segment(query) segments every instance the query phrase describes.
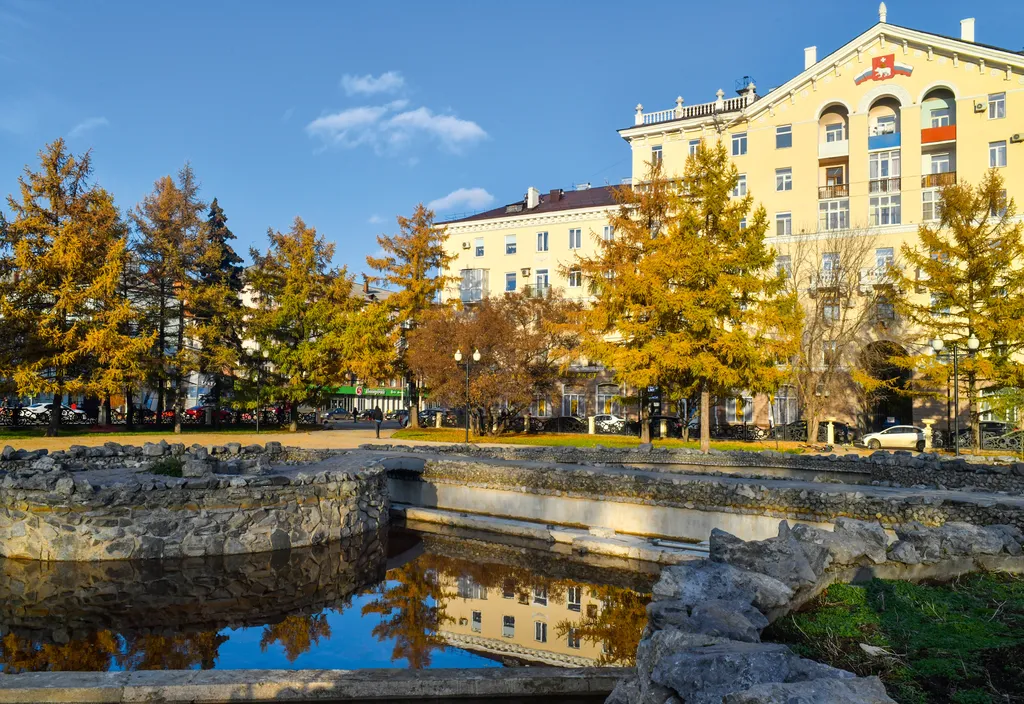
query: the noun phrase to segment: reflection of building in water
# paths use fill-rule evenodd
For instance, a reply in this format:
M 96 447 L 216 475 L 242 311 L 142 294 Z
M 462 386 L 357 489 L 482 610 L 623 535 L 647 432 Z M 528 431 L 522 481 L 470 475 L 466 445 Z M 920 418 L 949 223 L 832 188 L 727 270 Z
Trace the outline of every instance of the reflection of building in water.
M 449 644 L 459 648 L 539 662 L 556 666 L 580 667 L 597 665 L 605 649 L 602 642 L 583 637 L 578 627 L 584 619 L 596 619 L 605 605 L 587 584 L 559 582 L 551 586 L 523 586 L 510 579 L 503 587 L 485 588 L 470 577 L 462 576 L 451 585 L 458 595 L 448 600 L 447 613 L 453 620 L 438 632 Z

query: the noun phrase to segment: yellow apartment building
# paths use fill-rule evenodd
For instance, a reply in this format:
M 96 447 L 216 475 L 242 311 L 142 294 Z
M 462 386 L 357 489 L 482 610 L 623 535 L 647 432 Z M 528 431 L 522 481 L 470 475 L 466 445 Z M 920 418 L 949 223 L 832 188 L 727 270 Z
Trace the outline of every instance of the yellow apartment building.
M 976 42 L 974 18 L 961 20 L 958 36 L 936 34 L 889 23 L 884 3 L 879 6 L 878 22 L 839 48 L 821 57 L 814 46 L 803 50 L 803 72 L 761 95 L 752 81 L 741 84 L 733 98 L 719 88 L 713 101 L 687 105 L 681 96 L 668 109 L 649 111 L 637 104 L 631 125 L 617 131 L 632 152 L 632 183 L 643 182 L 651 162 L 661 162 L 668 177 L 681 174 L 687 158 L 702 140 L 723 140 L 741 176 L 736 195 L 750 194 L 767 210 L 772 226 L 767 236 L 785 268 L 796 250 L 840 234 L 870 238 L 875 260 L 860 270 L 861 284 L 869 287 L 880 280 L 879 271 L 898 259 L 902 244 L 916 242 L 918 225 L 938 219 L 938 188 L 950 183 L 978 183 L 991 167 L 1001 171 L 1009 198 L 1024 195 L 1024 54 Z M 581 281 L 557 277 L 558 263 L 568 263 L 577 248 L 585 255 L 599 236 L 614 236 L 604 219 L 613 202 L 609 187 L 541 196 L 532 188 L 521 202 L 447 224 L 461 300 L 465 301 L 507 290 L 555 285 L 582 296 Z M 783 388 L 770 412 L 765 399 L 752 399 L 742 390 L 720 404 L 719 419 L 727 423 L 787 422 L 798 412 L 793 395 Z M 908 404 L 895 420 L 903 424 L 943 415 L 934 405 Z M 822 251 L 818 264 L 823 275 L 839 263 Z M 800 293 L 815 296 L 813 287 Z

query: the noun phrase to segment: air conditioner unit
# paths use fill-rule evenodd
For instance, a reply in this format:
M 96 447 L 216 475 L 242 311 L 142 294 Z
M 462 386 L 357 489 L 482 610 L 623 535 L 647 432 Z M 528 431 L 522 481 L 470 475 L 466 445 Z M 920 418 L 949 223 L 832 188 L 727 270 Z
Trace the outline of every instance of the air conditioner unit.
M 983 102 L 975 102 L 974 105 L 974 113 L 980 113 L 986 111 L 986 104 Z
M 462 244 L 462 249 L 467 250 L 471 248 L 471 243 L 465 240 Z
M 1014 133 L 1010 138 L 1010 143 L 1019 143 L 1024 142 L 1024 133 Z

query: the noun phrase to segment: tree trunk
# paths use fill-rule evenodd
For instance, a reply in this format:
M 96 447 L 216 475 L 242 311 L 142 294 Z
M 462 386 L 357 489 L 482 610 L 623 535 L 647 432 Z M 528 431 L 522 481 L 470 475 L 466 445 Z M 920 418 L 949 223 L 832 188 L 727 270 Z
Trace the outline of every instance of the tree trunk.
M 133 395 L 133 391 L 130 385 L 125 387 L 125 400 L 126 418 L 125 416 L 126 431 L 134 431 L 134 417 L 135 409 Z
M 710 450 L 710 393 L 705 384 L 702 388 L 700 395 L 700 451 L 705 454 L 708 454 Z
M 111 425 L 112 411 L 110 393 L 106 393 L 104 399 L 102 406 L 102 411 L 103 417 L 100 424 L 103 425 Z
M 51 404 L 49 421 L 46 433 L 46 437 L 54 437 L 58 436 L 62 417 L 62 407 L 63 394 L 62 385 L 59 384 L 57 393 L 55 393 Z
M 158 425 L 162 424 L 166 401 L 165 395 L 164 382 L 162 379 L 158 381 L 159 387 L 157 397 L 157 403 L 155 423 Z
M 646 396 L 643 389 L 640 394 L 640 443 L 651 443 L 650 420 L 649 408 L 646 402 Z
M 290 418 L 289 429 L 290 432 L 297 432 L 299 423 L 298 422 L 298 406 L 296 403 L 292 403 L 289 413 Z
M 817 413 L 812 413 L 808 415 L 807 420 L 806 436 L 805 440 L 807 444 L 813 444 L 817 442 L 817 438 L 819 419 Z
M 415 381 L 410 374 L 405 380 L 409 393 L 410 402 L 409 407 L 409 420 L 408 427 L 419 429 L 421 426 L 418 416 L 419 404 L 419 400 Z
M 220 429 L 220 400 L 221 392 L 220 390 L 221 374 L 214 374 L 213 391 L 213 413 L 211 426 L 215 431 Z

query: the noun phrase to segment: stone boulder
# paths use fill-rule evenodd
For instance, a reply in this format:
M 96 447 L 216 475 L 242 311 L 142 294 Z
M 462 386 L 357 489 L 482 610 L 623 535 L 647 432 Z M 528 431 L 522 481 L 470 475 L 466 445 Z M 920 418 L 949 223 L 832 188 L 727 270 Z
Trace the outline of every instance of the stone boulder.
M 880 679 L 876 677 L 849 679 L 820 679 L 796 683 L 773 683 L 756 685 L 744 692 L 729 694 L 722 699 L 723 704 L 828 704 L 895 704 L 894 700 L 888 697 Z
M 797 524 L 791 530 L 794 537 L 801 542 L 822 546 L 828 549 L 833 565 L 851 565 L 860 564 L 865 560 L 871 563 L 880 564 L 886 561 L 886 553 L 888 538 L 882 526 L 876 522 L 870 522 L 841 517 L 836 519 L 834 530 L 828 531 L 804 524 Z
M 1002 552 L 1005 540 L 1003 534 L 999 531 L 973 525 L 967 523 L 949 522 L 937 529 L 940 539 L 940 549 L 942 557 L 950 557 L 984 555 L 995 555 Z
M 992 532 L 1002 537 L 1003 541 L 1003 549 L 1009 554 L 1015 556 L 1020 556 L 1024 550 L 1024 532 L 1015 526 L 998 524 L 996 525 L 985 526 L 985 530 Z
M 747 601 L 764 613 L 788 604 L 793 597 L 794 591 L 781 581 L 765 574 L 748 571 L 725 563 L 696 560 L 692 562 L 665 568 L 653 589 L 655 599 L 667 599 L 680 601 L 690 608 L 710 599 L 720 599 L 730 601 Z
M 929 528 L 918 522 L 913 521 L 896 526 L 895 531 L 900 542 L 895 545 L 891 554 L 896 553 L 897 549 L 901 551 L 900 556 L 910 555 L 908 547 L 901 547 L 900 543 L 904 543 L 908 546 L 913 548 L 919 562 L 928 563 L 936 562 L 942 557 L 940 535 L 933 529 Z M 907 564 L 918 564 L 912 561 Z
M 712 561 L 726 563 L 745 570 L 762 573 L 779 580 L 794 590 L 817 582 L 830 562 L 829 549 L 821 545 L 799 541 L 793 534 L 786 521 L 780 521 L 778 537 L 757 541 L 745 541 L 722 530 L 713 529 L 710 536 L 710 547 L 709 556 Z
M 663 659 L 673 654 L 693 648 L 702 647 L 728 642 L 724 639 L 697 633 L 690 633 L 671 628 L 657 631 L 639 642 L 636 658 L 637 686 L 635 699 L 629 700 L 630 704 L 649 704 L 653 702 L 660 704 L 675 696 L 672 690 L 651 681 L 652 672 Z
M 205 461 L 192 459 L 185 461 L 182 465 L 182 478 L 200 478 L 210 476 L 213 472 L 213 464 Z
M 157 458 L 162 457 L 168 448 L 165 442 L 155 443 L 147 442 L 143 445 L 142 454 L 144 457 Z
M 675 629 L 681 632 L 748 642 L 760 642 L 760 633 L 768 624 L 767 618 L 747 600 L 730 600 L 713 599 L 696 604 L 691 608 L 683 602 L 676 600 L 654 601 L 647 606 L 649 628 L 653 630 L 664 629 Z
M 854 677 L 851 673 L 801 658 L 783 644 L 728 642 L 695 648 L 663 657 L 653 671 L 651 677 L 654 683 L 672 690 L 687 704 L 721 704 L 725 695 L 746 691 L 757 684 L 801 682 L 818 679 L 841 679 Z

